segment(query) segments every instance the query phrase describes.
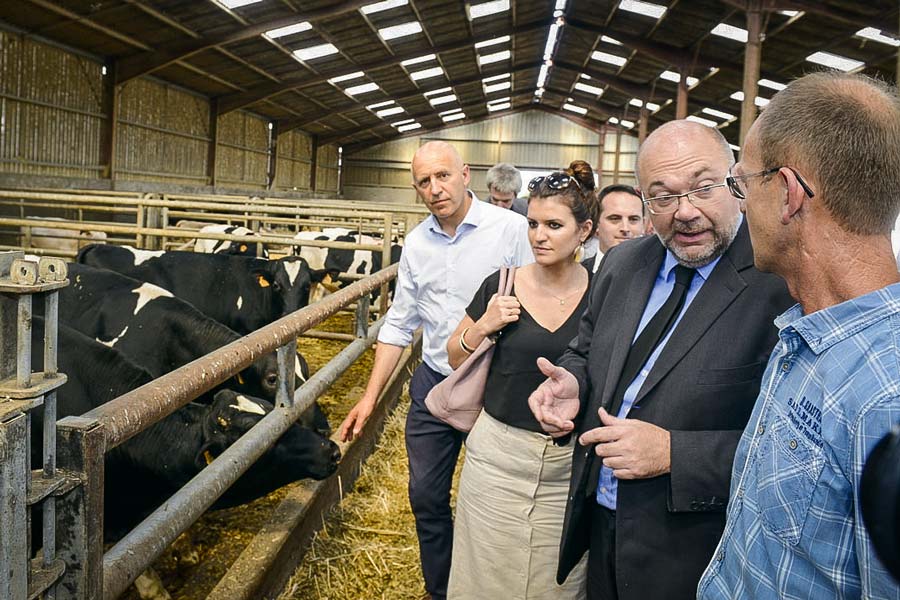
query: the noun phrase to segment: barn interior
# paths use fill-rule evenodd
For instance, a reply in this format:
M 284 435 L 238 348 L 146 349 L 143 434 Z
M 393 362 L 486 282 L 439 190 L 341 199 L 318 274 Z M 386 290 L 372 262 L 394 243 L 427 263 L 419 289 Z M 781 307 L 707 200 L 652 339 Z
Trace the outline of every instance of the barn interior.
M 192 249 L 197 239 L 240 243 L 233 233 L 197 234 L 202 226 L 220 222 L 254 229 L 253 254 L 268 244 L 275 258 L 291 254 L 300 231 L 339 227 L 371 235 L 366 240 L 313 242 L 311 246 L 385 253 L 428 214 L 410 184 L 410 159 L 417 148 L 432 139 L 452 142 L 472 169 L 471 189 L 481 198 L 487 197 L 486 171 L 500 161 L 516 165 L 526 181 L 584 159 L 594 166 L 599 187 L 615 183 L 635 184 L 635 158 L 640 144 L 652 130 L 673 119 L 688 119 L 719 130 L 738 154 L 751 123 L 777 92 L 802 74 L 825 69 L 864 74 L 895 84 L 900 76 L 900 2 L 894 0 L 484 0 L 21 0 L 0 3 L 0 249 L 71 261 L 86 246 L 99 240 L 155 251 Z M 338 575 L 329 559 L 315 556 L 295 573 L 303 552 L 277 551 L 278 563 L 242 592 L 251 598 L 261 590 L 290 597 L 330 597 L 380 581 L 387 599 L 420 596 L 416 556 L 397 558 L 393 568 L 371 557 L 414 544 L 409 515 L 390 514 L 368 526 L 378 543 L 355 555 L 358 581 L 322 592 Z M 362 330 L 388 309 L 386 278 L 343 300 L 313 325 L 294 323 L 314 372 L 369 332 Z M 235 597 L 256 557 L 233 555 L 212 574 L 175 576 L 166 583 L 177 597 Z M 363 359 L 326 394 L 331 425 L 339 423 L 360 393 L 373 352 L 359 352 Z M 305 487 L 254 509 L 264 523 L 282 502 L 306 503 L 311 492 Z M 310 523 L 282 541 L 304 548 L 325 519 L 300 512 Z M 15 352 L 13 315 L 0 319 L 0 331 Z M 380 426 L 359 450 L 351 481 L 380 433 Z M 349 553 L 354 544 L 320 541 L 316 549 Z M 208 526 L 226 530 L 245 517 L 239 512 Z M 0 381 L 14 372 L 15 361 L 0 359 Z M 351 488 L 345 483 L 322 494 L 341 498 Z M 182 567 L 170 552 L 165 571 L 177 574 Z M 265 548 L 246 531 L 241 547 Z M 360 299 L 375 287 L 384 293 L 370 304 Z M 345 288 L 369 274 L 344 273 Z M 217 534 L 224 546 L 239 547 L 233 538 Z M 350 536 L 362 534 L 344 523 L 339 528 Z M 900 235 L 894 228 L 894 252 L 900 251 Z M 63 243 L 43 247 L 38 237 Z M 225 573 L 234 561 L 242 571 Z

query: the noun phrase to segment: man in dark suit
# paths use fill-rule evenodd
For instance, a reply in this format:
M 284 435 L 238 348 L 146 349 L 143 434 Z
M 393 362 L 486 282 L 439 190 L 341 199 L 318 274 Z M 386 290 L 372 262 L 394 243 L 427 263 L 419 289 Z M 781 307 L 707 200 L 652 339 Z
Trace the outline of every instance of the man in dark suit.
M 538 365 L 549 378 L 528 399 L 541 425 L 554 437 L 578 433 L 557 576 L 561 582 L 588 549 L 588 598 L 593 599 L 693 599 L 699 579 L 723 531 L 733 455 L 756 399 L 763 369 L 777 338 L 773 318 L 793 303 L 781 279 L 755 270 L 749 237 L 737 201 L 723 184 L 734 155 L 719 131 L 688 121 L 673 121 L 656 130 L 642 145 L 638 158 L 638 180 L 657 235 L 626 242 L 610 250 L 592 284 L 590 302 L 575 340 L 556 366 L 541 358 Z

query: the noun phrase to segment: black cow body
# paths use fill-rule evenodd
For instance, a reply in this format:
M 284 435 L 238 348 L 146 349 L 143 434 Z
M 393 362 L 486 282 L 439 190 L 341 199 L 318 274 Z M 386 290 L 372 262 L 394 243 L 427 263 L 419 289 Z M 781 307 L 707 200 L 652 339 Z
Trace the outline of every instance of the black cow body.
M 172 371 L 240 338 L 239 334 L 205 315 L 186 302 L 155 285 L 139 281 L 109 270 L 78 264 L 69 264 L 70 286 L 61 289 L 59 316 L 61 322 L 107 346 L 114 347 L 156 377 Z M 225 381 L 211 392 L 198 399 L 201 403 L 210 403 L 214 392 L 227 387 L 243 393 L 271 400 L 275 398 L 277 386 L 277 362 L 275 352 L 262 357 L 235 377 Z M 323 434 L 330 434 L 330 425 L 317 403 L 299 421 Z M 296 367 L 298 383 L 305 382 L 309 374 L 307 362 L 298 353 Z
M 77 258 L 77 262 L 114 271 L 141 281 L 152 283 L 167 290 L 177 297 L 190 303 L 206 315 L 242 334 L 251 332 L 308 304 L 310 287 L 313 276 L 306 261 L 299 257 L 286 257 L 275 261 L 239 256 L 172 251 L 146 251 L 122 246 L 92 245 L 82 249 Z
M 274 408 L 266 401 L 224 390 L 218 393 L 211 405 L 189 404 L 107 453 L 105 464 L 105 537 L 113 541 L 132 528 L 206 466 L 208 458 L 217 456 Z M 64 325 L 59 325 L 58 368 L 69 380 L 58 390 L 58 418 L 82 414 L 150 381 L 152 376 L 117 350 L 103 345 Z M 340 454 L 335 443 L 309 429 L 294 424 L 266 454 L 257 461 L 219 501 L 215 507 L 233 506 L 262 496 L 286 483 L 307 477 L 323 479 L 335 471 Z M 38 414 L 32 420 L 32 465 L 41 465 L 42 418 Z M 43 319 L 34 318 L 33 342 L 38 349 L 44 334 Z M 36 369 L 42 369 L 42 352 L 35 352 Z

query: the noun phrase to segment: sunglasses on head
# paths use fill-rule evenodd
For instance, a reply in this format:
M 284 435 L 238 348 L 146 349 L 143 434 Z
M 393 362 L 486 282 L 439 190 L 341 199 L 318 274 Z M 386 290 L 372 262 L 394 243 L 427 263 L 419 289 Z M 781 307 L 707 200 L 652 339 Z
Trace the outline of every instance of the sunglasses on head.
M 553 190 L 559 191 L 567 189 L 573 182 L 580 191 L 581 186 L 577 179 L 570 175 L 564 172 L 554 172 L 547 176 L 539 176 L 532 178 L 528 184 L 528 192 L 534 192 L 542 183 L 546 183 L 547 187 Z

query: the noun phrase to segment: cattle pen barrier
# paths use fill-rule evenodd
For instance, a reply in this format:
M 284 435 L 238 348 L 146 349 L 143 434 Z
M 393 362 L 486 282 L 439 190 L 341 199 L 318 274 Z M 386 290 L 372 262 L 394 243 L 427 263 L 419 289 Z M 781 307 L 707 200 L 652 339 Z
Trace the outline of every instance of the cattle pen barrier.
M 352 363 L 374 344 L 383 319 L 369 325 L 368 294 L 397 276 L 398 265 L 392 265 L 333 294 L 322 301 L 299 310 L 82 415 L 63 418 L 57 424 L 61 476 L 71 481 L 78 490 L 56 508 L 55 522 L 63 524 L 64 537 L 58 555 L 44 560 L 58 567 L 46 585 L 46 598 L 114 600 L 236 481 Z M 278 351 L 278 390 L 274 410 L 224 452 L 104 554 L 103 537 L 103 455 L 154 424 L 271 351 Z M 260 562 L 257 558 L 252 574 L 225 576 L 212 595 L 219 598 L 258 598 L 276 595 L 301 557 L 326 512 L 358 476 L 359 463 L 370 453 L 387 414 L 396 402 L 421 349 L 421 336 L 406 349 L 361 437 L 344 448 L 344 457 L 334 475 L 309 487 L 299 508 L 279 507 L 275 512 L 291 525 L 281 531 L 279 544 L 266 543 L 271 552 Z M 356 339 L 292 394 L 297 336 L 356 301 Z M 30 589 L 26 594 L 21 582 L 35 583 L 27 558 L 19 556 L 12 564 L 12 580 L 21 584 L 8 595 L 11 600 L 36 597 Z M 0 490 L 8 492 L 20 482 L 40 477 L 40 472 L 11 475 L 14 465 L 7 464 L 5 452 L 0 451 Z M 7 504 L 0 505 L 0 524 L 24 517 L 20 501 L 10 513 Z M 234 568 L 246 570 L 246 562 L 239 559 Z M 20 552 L 30 553 L 30 543 Z

